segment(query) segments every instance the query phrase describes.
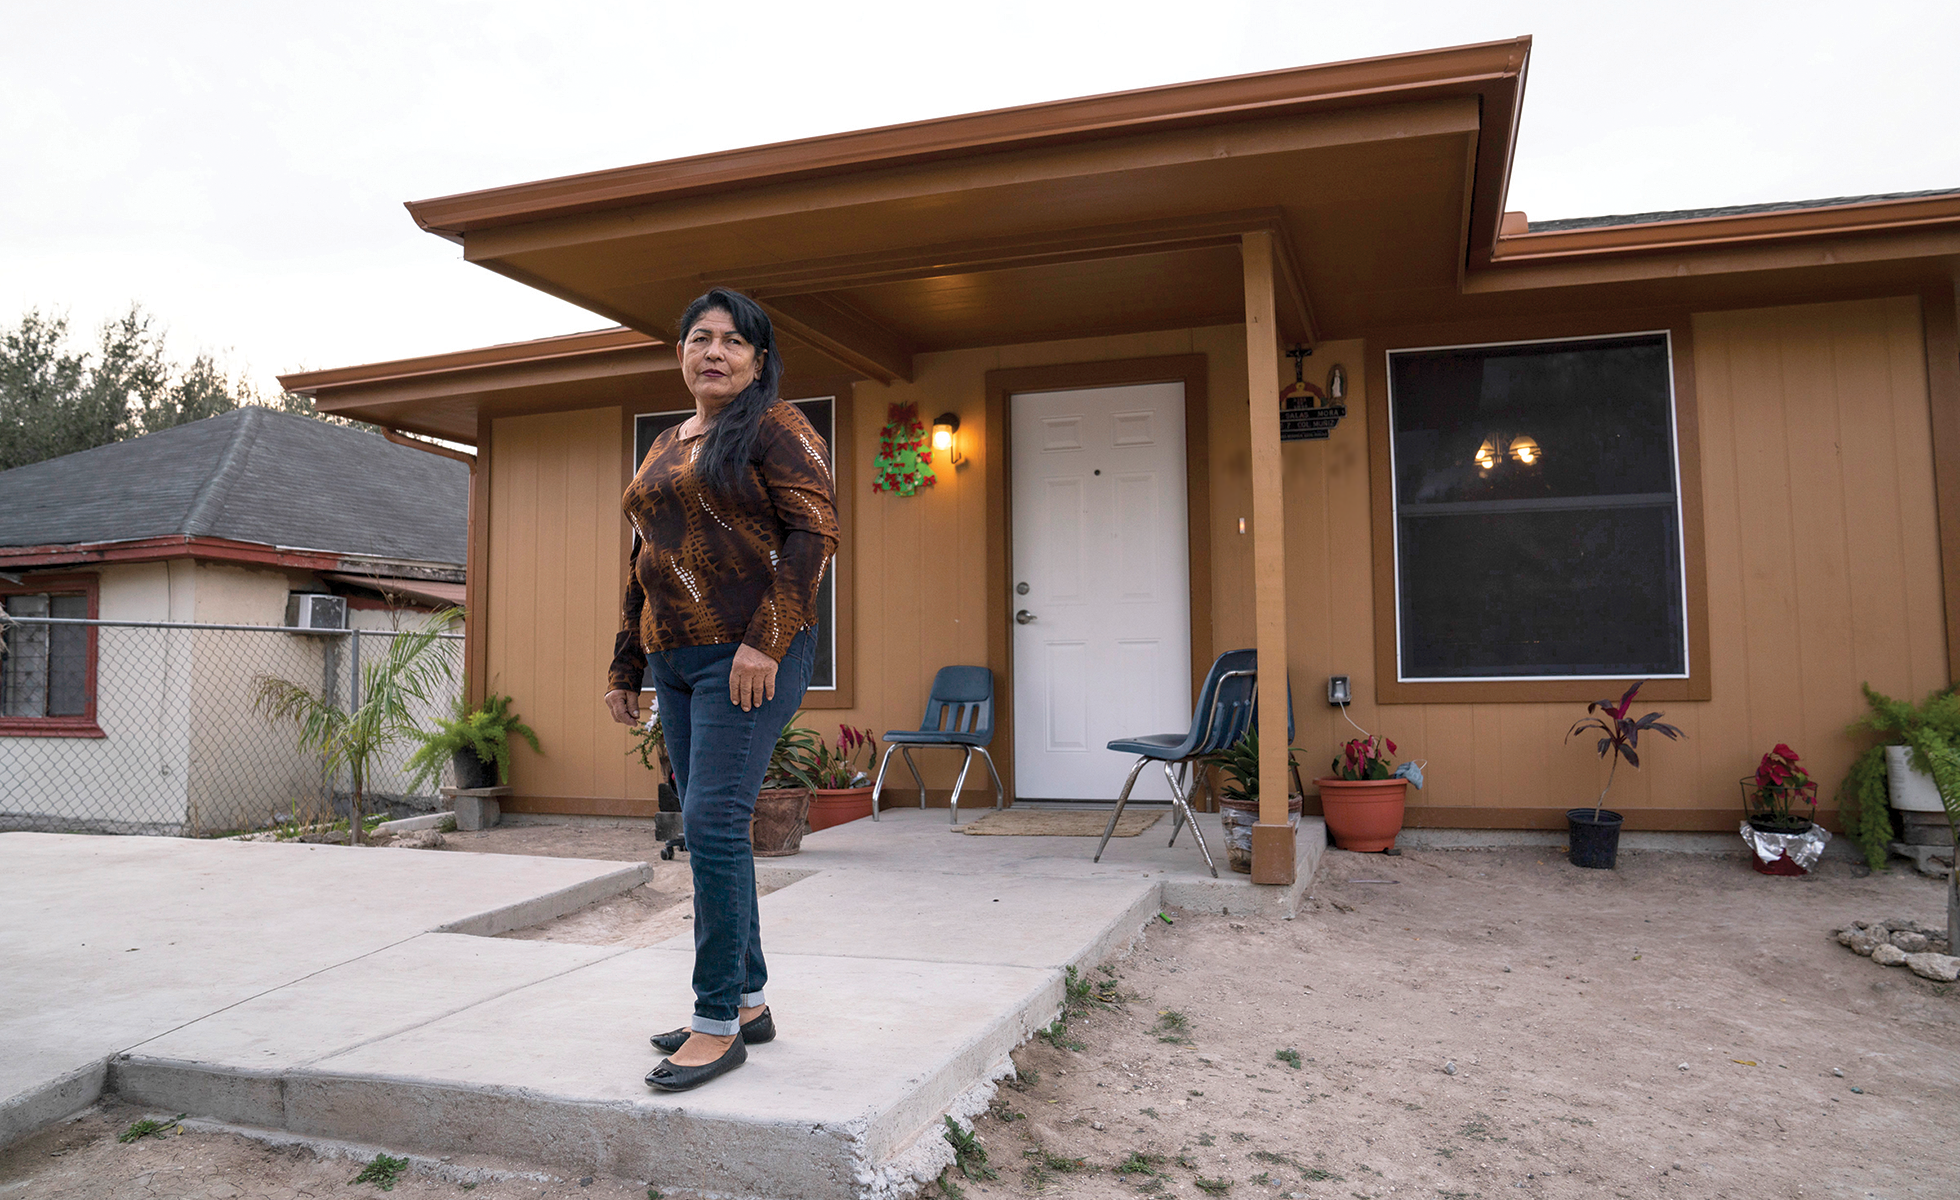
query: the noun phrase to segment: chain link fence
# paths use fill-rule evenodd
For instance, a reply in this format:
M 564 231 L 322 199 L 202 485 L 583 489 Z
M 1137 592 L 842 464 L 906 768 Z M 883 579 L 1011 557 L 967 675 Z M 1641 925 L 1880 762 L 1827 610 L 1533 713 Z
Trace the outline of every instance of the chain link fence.
M 254 709 L 257 678 L 282 677 L 350 710 L 360 704 L 361 665 L 385 655 L 394 630 L 305 630 L 279 627 L 92 620 L 0 614 L 0 830 L 204 836 L 345 817 L 351 805 L 347 770 L 328 773 L 318 751 L 301 751 L 296 726 L 273 723 Z M 423 794 L 411 791 L 405 762 L 417 746 L 406 740 L 384 750 L 370 766 L 366 811 L 431 811 L 442 803 L 433 788 L 454 783 L 449 771 Z M 448 713 L 461 688 L 460 634 L 443 634 L 436 647 L 451 663 L 447 688 L 413 715 L 423 729 Z

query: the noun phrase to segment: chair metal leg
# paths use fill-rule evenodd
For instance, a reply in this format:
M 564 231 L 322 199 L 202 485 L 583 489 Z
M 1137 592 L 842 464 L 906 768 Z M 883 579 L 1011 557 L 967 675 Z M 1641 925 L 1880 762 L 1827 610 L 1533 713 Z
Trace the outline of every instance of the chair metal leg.
M 1184 813 L 1174 802 L 1173 806 L 1174 820 L 1170 838 L 1166 846 L 1174 848 L 1176 839 L 1184 824 Z M 1177 785 L 1173 782 L 1173 792 L 1175 793 Z M 1178 764 L 1186 767 L 1188 772 L 1188 764 Z M 1165 770 L 1169 771 L 1170 767 L 1168 763 Z
M 919 806 L 922 811 L 926 807 L 927 795 L 925 783 L 910 753 L 909 747 L 901 746 L 901 754 L 918 786 L 919 792 Z
M 957 826 L 957 810 L 959 796 L 969 769 L 972 756 L 972 748 L 964 748 L 964 752 L 961 767 L 956 779 L 950 802 L 951 823 Z
M 990 756 L 985 748 L 974 747 L 974 752 L 980 755 L 986 763 L 989 773 L 993 779 L 996 791 L 996 811 L 1002 810 L 1005 806 L 1006 790 Z
M 1123 786 L 1096 853 L 1092 861 L 1098 862 L 1112 835 L 1135 782 L 1143 768 L 1152 760 L 1147 757 L 1140 757 Z
M 1218 877 L 1215 863 L 1183 790 L 1180 786 L 1171 764 L 1166 764 L 1165 772 L 1173 794 L 1173 804 L 1190 823 L 1194 837 L 1213 879 Z
M 872 792 L 872 818 L 874 822 L 878 820 L 880 796 L 889 760 L 896 746 L 888 745 L 885 749 L 880 761 Z

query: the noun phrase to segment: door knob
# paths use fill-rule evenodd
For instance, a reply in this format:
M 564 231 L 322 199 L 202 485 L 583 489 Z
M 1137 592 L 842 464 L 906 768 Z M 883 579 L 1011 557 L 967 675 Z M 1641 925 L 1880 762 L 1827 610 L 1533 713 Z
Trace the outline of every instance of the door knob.
M 1035 616 L 1027 610 L 1023 609 L 1016 612 L 1014 619 L 1017 624 L 1026 625 L 1036 620 Z

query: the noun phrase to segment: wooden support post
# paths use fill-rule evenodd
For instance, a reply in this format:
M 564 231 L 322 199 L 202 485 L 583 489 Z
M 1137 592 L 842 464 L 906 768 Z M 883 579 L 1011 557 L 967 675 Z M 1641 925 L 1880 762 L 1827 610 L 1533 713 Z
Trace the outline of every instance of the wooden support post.
M 1242 240 L 1249 397 L 1253 556 L 1256 643 L 1260 673 L 1259 745 L 1260 808 L 1252 839 L 1252 882 L 1290 886 L 1295 880 L 1295 839 L 1288 817 L 1289 788 L 1287 718 L 1287 643 L 1283 485 L 1279 435 L 1280 354 L 1275 295 L 1275 240 L 1270 230 L 1244 233 Z

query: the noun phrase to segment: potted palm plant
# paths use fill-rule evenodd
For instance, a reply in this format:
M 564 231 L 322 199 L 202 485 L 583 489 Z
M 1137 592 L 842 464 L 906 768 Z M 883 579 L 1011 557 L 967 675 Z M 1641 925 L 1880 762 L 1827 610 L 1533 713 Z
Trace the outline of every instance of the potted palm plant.
M 1398 752 L 1395 744 L 1384 735 L 1365 734 L 1343 744 L 1341 756 L 1331 761 L 1330 775 L 1316 780 L 1329 833 L 1339 848 L 1353 851 L 1378 852 L 1391 850 L 1403 824 L 1410 773 L 1393 767 L 1391 756 Z
M 411 736 L 421 744 L 406 762 L 412 773 L 412 787 L 437 781 L 445 764 L 453 765 L 458 790 L 472 790 L 509 784 L 511 736 L 522 737 L 535 752 L 541 752 L 536 734 L 510 711 L 512 697 L 490 694 L 481 706 L 472 711 L 460 697 L 455 701 L 451 718 L 437 718 L 435 732 L 416 730 Z
M 752 848 L 757 857 L 790 856 L 799 852 L 815 781 L 806 767 L 822 744 L 817 732 L 797 725 L 794 716 L 778 736 L 757 800 L 751 831 Z
M 1221 777 L 1218 798 L 1221 821 L 1224 828 L 1228 866 L 1237 873 L 1250 874 L 1252 867 L 1252 829 L 1257 824 L 1260 792 L 1259 747 L 1257 726 L 1253 724 L 1234 745 L 1206 757 L 1205 765 L 1218 767 Z M 1288 822 L 1296 828 L 1303 810 L 1303 796 L 1290 791 L 1288 801 Z M 1293 749 L 1289 746 L 1288 761 L 1292 764 Z
M 1597 744 L 1599 758 L 1612 757 L 1608 778 L 1591 811 L 1582 808 L 1568 809 L 1569 861 L 1578 868 L 1612 869 L 1616 863 L 1618 837 L 1624 819 L 1621 813 L 1603 809 L 1603 803 L 1622 759 L 1632 768 L 1639 769 L 1638 738 L 1642 732 L 1658 733 L 1672 740 L 1686 736 L 1676 727 L 1659 721 L 1664 714 L 1657 711 L 1636 719 L 1627 715 L 1645 679 L 1632 685 L 1617 703 L 1609 699 L 1591 702 L 1586 709 L 1589 716 L 1578 721 L 1567 733 L 1567 741 L 1583 731 L 1597 730 L 1601 735 Z

